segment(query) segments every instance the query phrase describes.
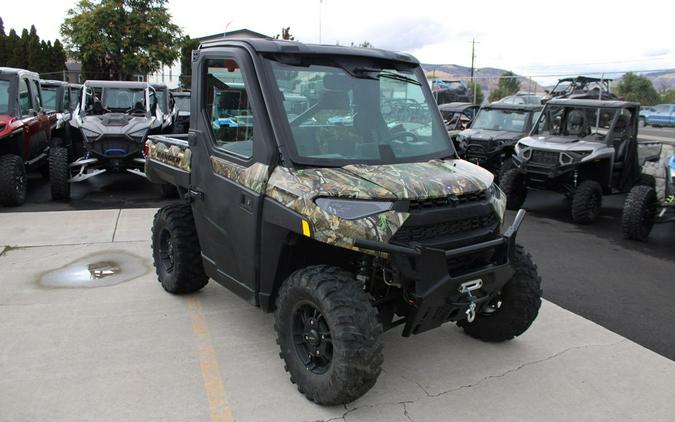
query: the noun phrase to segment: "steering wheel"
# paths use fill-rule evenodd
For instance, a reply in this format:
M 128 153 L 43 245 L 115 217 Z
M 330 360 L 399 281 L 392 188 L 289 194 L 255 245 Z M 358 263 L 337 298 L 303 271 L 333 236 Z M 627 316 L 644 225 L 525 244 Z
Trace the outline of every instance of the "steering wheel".
M 405 144 L 409 145 L 418 141 L 418 136 L 413 133 L 409 131 L 400 131 L 402 132 L 397 132 L 393 134 L 390 138 L 391 141 L 398 140 L 397 144 L 401 145 Z

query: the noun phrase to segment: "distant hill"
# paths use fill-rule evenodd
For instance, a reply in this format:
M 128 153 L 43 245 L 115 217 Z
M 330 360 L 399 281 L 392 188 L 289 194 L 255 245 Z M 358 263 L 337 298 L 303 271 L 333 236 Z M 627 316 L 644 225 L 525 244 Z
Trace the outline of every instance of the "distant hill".
M 675 69 L 673 69 L 660 71 L 641 74 L 648 78 L 653 84 L 657 91 L 661 92 L 666 89 L 675 89 Z
M 428 78 L 456 80 L 461 80 L 466 83 L 470 80 L 471 67 L 467 67 L 453 64 L 422 64 L 423 70 Z M 486 98 L 491 90 L 496 88 L 500 77 L 506 70 L 502 69 L 488 67 L 478 69 L 475 75 L 480 86 L 485 94 Z M 530 91 L 543 94 L 544 89 L 541 85 L 522 76 L 517 76 L 521 83 L 521 91 L 525 92 Z

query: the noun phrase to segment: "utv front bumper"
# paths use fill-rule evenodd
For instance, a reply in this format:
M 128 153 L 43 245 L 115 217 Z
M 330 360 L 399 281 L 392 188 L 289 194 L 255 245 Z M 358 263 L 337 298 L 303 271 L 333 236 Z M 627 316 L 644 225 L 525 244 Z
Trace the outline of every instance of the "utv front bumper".
M 510 263 L 515 253 L 517 232 L 525 216 L 525 210 L 520 209 L 511 226 L 500 236 L 494 239 L 449 250 L 444 250 L 422 246 L 405 247 L 366 240 L 355 240 L 356 247 L 389 253 L 393 267 L 400 273 L 400 277 L 415 288 L 407 299 L 410 305 L 410 309 L 405 318 L 402 336 L 417 334 L 437 327 L 446 322 L 465 319 L 472 303 L 478 312 L 489 303 L 512 276 L 514 271 Z M 456 274 L 449 271 L 449 261 L 476 254 L 482 254 L 489 258 L 476 268 Z M 467 293 L 462 287 L 467 284 L 480 285 L 480 289 Z

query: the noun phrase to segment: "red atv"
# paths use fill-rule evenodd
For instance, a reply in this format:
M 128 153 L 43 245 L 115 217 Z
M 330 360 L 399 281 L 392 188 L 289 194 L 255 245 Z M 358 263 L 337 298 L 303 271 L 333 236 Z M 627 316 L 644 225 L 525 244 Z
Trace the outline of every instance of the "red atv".
M 9 206 L 17 206 L 22 204 L 26 199 L 27 179 L 26 174 L 28 170 L 39 169 L 44 176 L 48 176 L 48 151 L 51 140 L 51 128 L 57 118 L 55 114 L 48 115 L 44 112 L 38 74 L 27 70 L 0 67 L 0 205 Z

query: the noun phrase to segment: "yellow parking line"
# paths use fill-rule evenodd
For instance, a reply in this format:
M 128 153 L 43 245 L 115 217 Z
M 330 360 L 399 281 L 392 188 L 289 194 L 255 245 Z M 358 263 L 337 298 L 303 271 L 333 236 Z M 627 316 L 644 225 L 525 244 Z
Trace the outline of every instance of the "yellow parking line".
M 192 322 L 193 333 L 197 339 L 199 350 L 199 356 L 204 386 L 209 404 L 212 422 L 233 422 L 234 418 L 226 399 L 224 385 L 220 374 L 218 360 L 211 339 L 206 320 L 202 311 L 202 306 L 198 297 L 190 297 L 188 300 L 188 305 Z

